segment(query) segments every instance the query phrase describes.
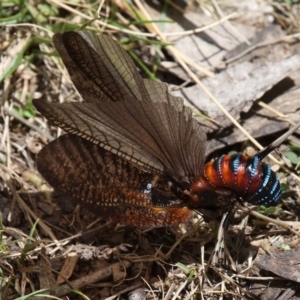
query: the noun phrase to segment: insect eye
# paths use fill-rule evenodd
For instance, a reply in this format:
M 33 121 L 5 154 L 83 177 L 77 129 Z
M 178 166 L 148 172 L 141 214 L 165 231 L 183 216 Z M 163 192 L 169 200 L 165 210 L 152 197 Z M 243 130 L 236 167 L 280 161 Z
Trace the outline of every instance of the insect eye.
M 150 183 L 146 183 L 148 184 L 143 184 L 141 187 L 141 192 L 145 194 L 146 194 L 150 193 L 152 188 L 152 184 Z

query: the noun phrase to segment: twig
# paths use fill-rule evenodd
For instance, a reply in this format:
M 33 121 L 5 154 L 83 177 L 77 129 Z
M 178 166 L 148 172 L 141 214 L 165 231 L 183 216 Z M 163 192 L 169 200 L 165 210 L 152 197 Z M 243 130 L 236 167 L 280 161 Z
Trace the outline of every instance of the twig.
M 229 64 L 247 54 L 252 51 L 253 51 L 258 48 L 270 45 L 276 44 L 282 42 L 292 42 L 294 39 L 299 38 L 300 38 L 300 33 L 296 33 L 291 35 L 282 37 L 278 39 L 276 39 L 269 41 L 258 43 L 246 49 L 246 50 L 232 58 L 229 59 L 223 62 L 226 64 Z

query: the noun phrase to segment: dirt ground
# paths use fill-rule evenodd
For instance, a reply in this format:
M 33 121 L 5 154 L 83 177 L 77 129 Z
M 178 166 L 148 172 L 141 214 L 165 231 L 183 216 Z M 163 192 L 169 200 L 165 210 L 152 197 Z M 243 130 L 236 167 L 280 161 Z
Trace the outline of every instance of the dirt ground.
M 34 108 L 33 100 L 47 101 L 52 103 L 79 102 L 84 95 L 74 85 L 52 42 L 52 33 L 81 30 L 108 34 L 121 44 L 134 61 L 142 77 L 168 83 L 172 94 L 183 98 L 185 105 L 192 108 L 194 116 L 207 136 L 204 153 L 199 154 L 193 149 L 188 153 L 204 157 L 206 162 L 231 152 L 240 152 L 250 156 L 277 139 L 291 127 L 300 121 L 300 4 L 296 1 L 184 1 L 129 1 L 121 0 L 93 2 L 85 1 L 4 1 L 0 6 L 0 88 L 1 104 L 0 129 L 0 299 L 88 299 L 296 299 L 300 298 L 299 237 L 299 182 L 298 171 L 300 149 L 299 130 L 289 136 L 279 148 L 280 153 L 264 159 L 278 175 L 283 191 L 280 201 L 273 207 L 251 205 L 239 200 L 232 208 L 227 227 L 218 208 L 208 211 L 203 206 L 189 212 L 191 218 L 179 225 L 154 228 L 145 215 L 139 216 L 139 222 L 145 226 L 131 226 L 117 223 L 122 217 L 117 207 L 100 213 L 71 196 L 54 189 L 37 170 L 36 155 L 51 141 L 67 131 L 55 126 Z M 46 160 L 49 170 L 54 162 Z M 53 153 L 53 157 L 59 157 L 61 153 Z

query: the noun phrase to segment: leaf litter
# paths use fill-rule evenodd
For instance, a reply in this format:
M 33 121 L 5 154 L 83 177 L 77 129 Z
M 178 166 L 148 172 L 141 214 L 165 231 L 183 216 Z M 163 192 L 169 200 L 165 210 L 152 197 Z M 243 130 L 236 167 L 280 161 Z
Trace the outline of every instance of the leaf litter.
M 95 220 L 95 216 L 58 195 L 52 192 L 35 169 L 35 154 L 41 146 L 47 143 L 44 132 L 55 137 L 60 131 L 50 126 L 39 116 L 22 115 L 18 119 L 10 112 L 14 111 L 14 104 L 24 108 L 29 94 L 34 98 L 44 97 L 53 101 L 79 100 L 66 77 L 61 78 L 61 68 L 58 61 L 50 56 L 39 54 L 34 61 L 24 59 L 11 75 L 6 77 L 0 89 L 3 107 L 0 125 L 1 144 L 0 193 L 0 210 L 3 224 L 1 229 L 1 268 L 5 279 L 1 284 L 2 299 L 14 299 L 53 286 L 52 294 L 61 297 L 70 291 L 68 283 L 59 288 L 54 280 L 61 282 L 61 277 L 69 278 L 71 286 L 82 291 L 91 299 L 104 299 L 114 295 L 128 295 L 133 290 L 142 288 L 148 299 L 187 299 L 197 296 L 207 299 L 219 299 L 220 295 L 232 299 L 250 299 L 254 297 L 276 299 L 285 295 L 291 299 L 297 299 L 297 290 L 290 281 L 299 281 L 291 275 L 296 268 L 294 258 L 297 251 L 297 237 L 279 227 L 246 216 L 245 212 L 236 209 L 226 240 L 237 273 L 232 273 L 222 267 L 208 269 L 206 264 L 214 248 L 218 219 L 205 224 L 197 214 L 189 223 L 173 228 L 163 228 L 152 230 L 129 229 L 121 226 L 117 227 L 102 220 Z M 244 2 L 235 5 L 234 11 L 244 12 L 241 16 L 198 34 L 192 34 L 185 38 L 165 37 L 175 42 L 173 46 L 196 64 L 188 64 L 199 73 L 198 64 L 215 74 L 213 78 L 202 81 L 214 92 L 218 99 L 253 136 L 266 139 L 288 128 L 286 120 L 297 122 L 299 118 L 298 38 L 287 39 L 287 34 L 292 28 L 269 26 L 266 34 L 264 27 L 274 22 L 274 7 L 266 4 L 263 10 L 257 3 L 257 9 L 253 11 L 243 8 Z M 199 87 L 194 85 L 181 91 L 194 101 L 198 101 L 197 108 L 216 122 L 203 122 L 210 137 L 208 154 L 246 140 L 239 130 L 234 128 L 204 95 Z M 169 6 L 167 16 L 176 23 L 163 23 L 167 33 L 193 29 L 216 21 L 216 7 L 207 5 L 200 12 L 188 7 L 182 12 Z M 13 47 L 24 44 L 29 33 L 36 35 L 45 34 L 30 27 L 6 27 L 6 46 L 3 54 L 12 58 L 17 54 Z M 295 221 L 299 212 L 298 202 L 299 196 L 296 183 L 293 190 L 289 190 L 276 217 L 288 221 L 296 231 L 299 226 Z M 188 85 L 192 85 L 189 76 L 178 66 L 177 57 L 167 50 L 160 53 L 177 65 L 176 69 L 171 70 L 162 67 L 159 76 L 168 77 L 168 72 L 181 84 L 188 80 Z M 92 258 L 76 260 L 69 274 L 63 267 L 66 252 Z M 28 235 L 37 217 L 41 218 L 35 231 L 31 251 L 24 253 L 24 243 L 30 239 Z M 151 55 L 148 45 L 140 47 L 141 43 L 132 43 L 139 54 Z M 268 241 L 270 236 L 281 236 L 281 244 L 275 244 Z M 40 44 L 40 50 L 54 52 L 51 44 Z M 26 260 L 21 267 L 16 264 L 20 257 L 20 252 L 26 255 Z M 268 108 L 259 106 L 259 102 L 263 102 L 279 112 L 278 116 Z M 83 20 L 65 8 L 69 19 Z M 151 3 L 158 15 L 163 16 L 161 7 Z M 282 172 L 282 181 L 288 183 L 290 175 Z M 282 250 L 281 245 L 293 245 L 294 250 Z M 9 63 L 6 59 L 1 66 L 6 71 Z M 178 261 L 186 266 L 185 270 L 175 265 Z M 224 12 L 232 11 L 234 7 L 222 7 Z M 230 30 L 236 26 L 241 36 Z M 264 241 L 258 246 L 254 245 L 256 240 Z M 13 37 L 18 31 L 19 43 Z M 257 48 L 246 51 L 256 44 L 260 44 Z M 74 299 L 78 298 L 74 292 L 69 298 Z M 116 1 L 117 5 L 124 5 L 123 1 Z M 90 243 L 96 243 L 96 248 L 90 247 Z M 155 34 L 148 25 L 147 30 Z M 54 0 L 51 5 L 59 5 Z M 259 294 L 254 287 L 259 287 Z M 269 264 L 264 263 L 269 258 Z

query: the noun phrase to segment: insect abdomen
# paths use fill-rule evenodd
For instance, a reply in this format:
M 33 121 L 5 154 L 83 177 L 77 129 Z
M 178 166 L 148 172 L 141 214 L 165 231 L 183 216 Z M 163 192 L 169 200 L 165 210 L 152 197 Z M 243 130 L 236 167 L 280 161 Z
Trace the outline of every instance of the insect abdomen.
M 269 205 L 277 202 L 281 195 L 281 187 L 277 175 L 272 171 L 270 166 L 260 161 L 256 156 L 251 157 L 238 154 L 236 154 L 231 156 L 227 155 L 222 156 L 214 161 L 210 162 L 206 164 L 201 177 L 192 185 L 191 189 L 200 196 L 202 192 L 209 190 L 214 190 L 217 194 L 221 194 L 228 190 L 247 201 L 254 204 L 260 204 Z

